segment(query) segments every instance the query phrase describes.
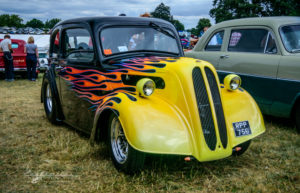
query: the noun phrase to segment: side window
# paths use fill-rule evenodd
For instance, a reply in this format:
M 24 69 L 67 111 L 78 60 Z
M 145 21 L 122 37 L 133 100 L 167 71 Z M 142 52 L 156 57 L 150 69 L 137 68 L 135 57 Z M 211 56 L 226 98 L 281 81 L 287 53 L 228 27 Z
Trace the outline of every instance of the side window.
M 55 31 L 54 32 L 51 37 L 51 44 L 50 51 L 50 55 L 51 57 L 55 56 L 52 54 L 56 54 L 57 57 L 59 53 L 59 30 L 57 30 Z
M 275 54 L 277 53 L 277 49 L 274 36 L 269 32 L 266 45 L 265 46 L 265 53 L 270 54 Z
M 92 62 L 94 58 L 93 44 L 92 43 L 91 37 L 88 31 L 88 30 L 81 28 L 72 28 L 70 29 L 66 29 L 63 34 L 64 48 L 64 56 L 68 61 L 73 62 Z
M 16 49 L 20 46 L 16 43 L 12 43 L 11 45 L 12 49 Z
M 269 36 L 268 30 L 264 29 L 239 29 L 237 30 L 232 30 L 228 47 L 228 51 L 235 52 L 245 52 L 260 53 L 264 53 L 265 51 L 266 44 L 268 40 L 268 34 Z
M 211 38 L 205 48 L 206 51 L 220 51 L 221 49 L 221 48 L 223 41 L 224 31 L 220 31 L 220 32 L 215 33 Z

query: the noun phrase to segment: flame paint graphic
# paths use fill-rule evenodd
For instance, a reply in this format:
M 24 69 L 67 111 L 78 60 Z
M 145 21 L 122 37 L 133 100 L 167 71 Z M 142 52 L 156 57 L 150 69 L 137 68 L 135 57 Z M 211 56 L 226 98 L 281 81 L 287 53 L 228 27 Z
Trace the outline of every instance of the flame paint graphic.
M 92 104 L 91 108 L 98 111 L 102 111 L 106 108 L 114 109 L 118 113 L 113 107 L 114 103 L 120 103 L 121 99 L 115 96 L 119 93 L 124 93 L 130 100 L 135 101 L 138 99 L 135 97 L 136 87 L 134 86 L 125 85 L 122 80 L 121 75 L 125 74 L 144 75 L 148 73 L 155 73 L 157 68 L 163 68 L 167 65 L 164 63 L 160 63 L 163 61 L 170 62 L 174 62 L 176 58 L 146 57 L 148 58 L 138 58 L 123 60 L 116 62 L 112 62 L 111 66 L 115 66 L 118 68 L 111 70 L 107 70 L 103 71 L 92 69 L 83 70 L 72 67 L 66 67 L 61 70 L 59 74 L 62 78 L 71 83 L 71 89 L 77 93 L 80 98 L 88 100 Z

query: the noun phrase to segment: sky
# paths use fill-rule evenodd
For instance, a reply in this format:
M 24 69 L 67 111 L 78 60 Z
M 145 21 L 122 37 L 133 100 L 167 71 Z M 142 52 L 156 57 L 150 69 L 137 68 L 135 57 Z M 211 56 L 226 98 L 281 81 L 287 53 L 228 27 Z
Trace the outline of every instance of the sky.
M 135 0 L 128 0 L 124 1 L 118 0 L 0 0 L 0 14 L 17 14 L 26 22 L 34 18 L 41 20 L 44 22 L 48 19 L 59 18 L 63 20 L 72 18 L 94 16 L 117 16 L 121 13 L 124 13 L 128 16 L 138 16 L 146 12 L 152 12 L 162 2 L 171 8 L 171 13 L 173 17 L 183 23 L 187 30 L 196 26 L 200 18 L 206 18 L 210 19 L 213 25 L 214 21 L 209 15 L 209 11 L 212 7 L 212 0 Z

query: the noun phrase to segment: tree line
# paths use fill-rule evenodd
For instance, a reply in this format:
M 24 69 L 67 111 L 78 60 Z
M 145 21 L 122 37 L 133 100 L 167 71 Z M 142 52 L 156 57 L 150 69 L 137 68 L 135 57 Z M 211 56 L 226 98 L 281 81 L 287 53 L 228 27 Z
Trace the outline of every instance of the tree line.
M 213 8 L 209 11 L 209 15 L 214 19 L 216 23 L 232 19 L 251 17 L 276 16 L 300 16 L 300 0 L 284 0 L 286 1 L 278 0 L 212 0 Z M 62 20 L 55 18 L 48 20 L 44 23 L 40 20 L 35 18 L 23 24 L 23 19 L 18 16 L 14 14 L 10 15 L 4 14 L 0 16 L 0 26 L 17 27 L 47 28 L 51 29 L 55 24 Z M 174 19 L 171 13 L 171 8 L 163 3 L 160 3 L 151 14 L 151 17 L 163 19 L 170 22 L 175 26 L 178 31 L 181 31 L 185 29 L 184 25 L 178 20 Z M 210 27 L 211 25 L 209 18 L 200 18 L 195 28 L 188 29 L 191 33 L 198 36 L 204 27 Z
M 300 16 L 300 1 L 298 0 L 240 0 L 213 0 L 213 7 L 209 13 L 212 18 L 214 18 L 216 23 L 232 19 L 236 19 L 250 17 L 278 16 Z
M 279 16 L 300 16 L 300 1 L 298 0 L 243 0 L 212 0 L 213 8 L 209 11 L 209 15 L 215 20 L 215 23 L 217 23 L 228 20 L 235 19 L 250 17 Z M 156 8 L 151 14 L 154 17 L 164 19 L 173 23 L 177 30 L 184 30 L 184 25 L 179 22 L 178 20 L 174 20 L 170 12 L 170 7 L 160 3 Z M 193 34 L 198 36 L 204 27 L 210 27 L 211 25 L 209 18 L 200 18 L 195 28 L 190 29 L 186 30 L 189 31 Z
M 24 25 L 23 20 L 19 15 L 13 14 L 11 15 L 7 14 L 3 14 L 1 15 L 0 16 L 0 27 L 2 26 L 15 27 L 19 28 L 23 27 L 42 28 L 46 28 L 50 29 L 54 27 L 56 23 L 57 23 L 62 20 L 58 18 L 52 18 L 54 19 L 47 20 L 44 22 L 38 19 L 34 18 L 28 21 L 27 21 Z

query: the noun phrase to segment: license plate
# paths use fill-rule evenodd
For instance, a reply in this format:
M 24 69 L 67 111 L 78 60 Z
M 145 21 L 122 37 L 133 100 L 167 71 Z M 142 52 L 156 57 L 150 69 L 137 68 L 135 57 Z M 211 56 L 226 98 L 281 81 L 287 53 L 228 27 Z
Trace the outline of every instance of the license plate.
M 235 132 L 235 136 L 238 137 L 242 136 L 251 135 L 252 133 L 251 134 L 251 129 L 248 121 L 243 121 L 241 122 L 237 122 L 233 123 L 233 127 Z

